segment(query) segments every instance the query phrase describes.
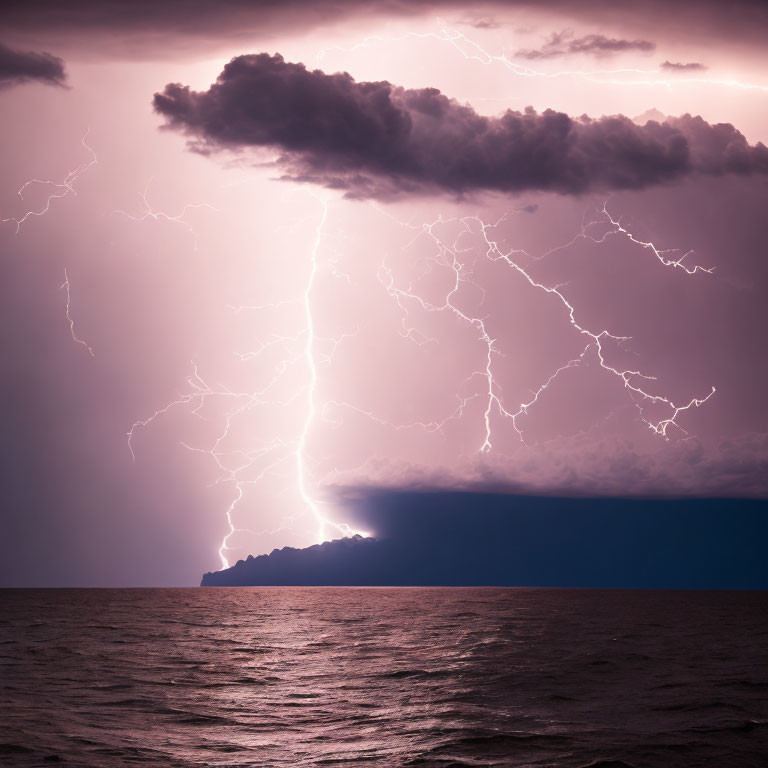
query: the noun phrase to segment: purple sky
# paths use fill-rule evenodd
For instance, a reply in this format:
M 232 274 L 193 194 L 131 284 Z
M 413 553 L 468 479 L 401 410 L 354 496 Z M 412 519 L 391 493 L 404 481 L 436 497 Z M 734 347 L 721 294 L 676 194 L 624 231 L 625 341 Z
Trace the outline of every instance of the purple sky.
M 0 204 L 2 369 L 2 585 L 195 584 L 202 572 L 287 544 L 301 546 L 340 535 L 349 498 L 380 488 L 519 490 L 563 494 L 768 496 L 768 360 L 765 355 L 768 173 L 766 14 L 758 2 L 727 10 L 721 4 L 663 3 L 424 4 L 218 3 L 134 5 L 80 2 L 7 4 L 0 13 L 0 99 L 3 103 Z

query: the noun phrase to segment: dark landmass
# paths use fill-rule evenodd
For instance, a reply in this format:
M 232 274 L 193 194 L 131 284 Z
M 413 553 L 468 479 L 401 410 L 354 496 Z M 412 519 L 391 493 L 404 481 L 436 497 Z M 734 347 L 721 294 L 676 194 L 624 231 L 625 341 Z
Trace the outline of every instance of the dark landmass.
M 528 497 L 499 494 L 451 492 L 376 492 L 367 497 L 357 517 L 361 527 L 376 530 L 378 538 L 345 538 L 301 549 L 287 547 L 255 558 L 251 556 L 226 570 L 204 574 L 201 586 L 521 586 L 544 587 L 721 589 L 768 589 L 768 501 L 737 499 L 629 499 Z
M 228 569 L 216 572 L 205 573 L 201 586 L 295 585 L 371 585 L 392 583 L 391 563 L 396 554 L 394 542 L 356 536 L 315 545 L 302 549 L 288 547 L 257 557 L 250 556 Z

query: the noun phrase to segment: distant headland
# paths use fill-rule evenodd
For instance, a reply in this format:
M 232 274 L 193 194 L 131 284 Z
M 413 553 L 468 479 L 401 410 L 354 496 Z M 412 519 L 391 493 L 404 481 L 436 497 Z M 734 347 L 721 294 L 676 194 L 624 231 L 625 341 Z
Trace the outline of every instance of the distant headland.
M 768 540 L 768 501 L 750 499 L 659 499 L 561 498 L 449 492 L 384 493 L 369 501 L 363 526 L 376 532 L 376 538 L 350 537 L 299 549 L 287 547 L 256 557 L 251 556 L 222 571 L 205 573 L 201 586 L 496 586 L 709 589 L 768 589 L 768 561 L 764 555 Z
M 200 586 L 239 586 L 258 585 L 267 586 L 366 585 L 391 583 L 393 578 L 388 562 L 393 552 L 392 543 L 358 536 L 325 542 L 302 549 L 287 547 L 256 557 L 251 556 L 222 571 L 205 573 Z

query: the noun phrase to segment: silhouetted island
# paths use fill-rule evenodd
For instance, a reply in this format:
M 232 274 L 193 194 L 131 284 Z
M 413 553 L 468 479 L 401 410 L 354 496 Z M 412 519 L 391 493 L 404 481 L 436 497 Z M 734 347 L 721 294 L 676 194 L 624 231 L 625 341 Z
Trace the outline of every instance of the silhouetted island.
M 392 583 L 391 558 L 395 554 L 393 543 L 358 536 L 326 542 L 301 549 L 287 547 L 256 557 L 251 556 L 222 571 L 205 573 L 201 586 L 293 585 L 297 586 L 338 585 L 372 585 Z
M 733 499 L 658 499 L 560 498 L 460 492 L 385 492 L 368 496 L 355 524 L 376 532 L 376 538 L 350 537 L 300 549 L 288 547 L 239 561 L 231 568 L 203 575 L 202 586 L 509 586 L 619 588 L 768 589 L 768 505 L 765 500 Z

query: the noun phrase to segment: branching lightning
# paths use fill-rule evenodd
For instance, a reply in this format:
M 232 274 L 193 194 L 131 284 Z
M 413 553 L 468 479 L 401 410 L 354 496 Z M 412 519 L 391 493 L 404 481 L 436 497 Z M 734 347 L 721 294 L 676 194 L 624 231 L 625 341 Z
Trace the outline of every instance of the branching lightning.
M 415 230 L 414 240 L 425 237 L 436 250 L 431 266 L 448 271 L 451 277 L 447 291 L 440 301 L 429 301 L 410 283 L 401 284 L 385 261 L 377 271 L 380 284 L 402 312 L 401 334 L 418 346 L 435 341 L 418 328 L 418 313 L 446 313 L 474 330 L 483 362 L 463 380 L 469 392 L 456 393 L 456 407 L 445 416 L 396 424 L 362 405 L 334 399 L 320 399 L 320 368 L 329 364 L 338 345 L 357 331 L 329 340 L 317 335 L 317 279 L 321 268 L 349 282 L 334 260 L 320 258 L 329 212 L 328 200 L 312 194 L 321 206 L 309 255 L 302 291 L 274 302 L 229 307 L 237 313 L 270 311 L 279 308 L 293 308 L 303 324 L 299 334 L 274 334 L 237 356 L 243 362 L 256 363 L 267 351 L 280 357 L 267 384 L 254 392 L 236 391 L 206 382 L 195 363 L 185 392 L 144 419 L 136 421 L 128 432 L 128 446 L 135 460 L 133 441 L 139 429 L 147 427 L 174 408 L 187 408 L 197 417 L 205 419 L 204 410 L 212 403 L 225 403 L 222 424 L 212 442 L 202 448 L 183 444 L 186 449 L 211 457 L 220 475 L 215 483 L 231 486 L 232 496 L 225 513 L 227 527 L 218 551 L 222 569 L 229 566 L 234 536 L 242 531 L 256 536 L 291 529 L 301 520 L 309 517 L 317 540 L 323 541 L 332 528 L 345 536 L 355 532 L 346 525 L 328 519 L 314 490 L 318 482 L 309 446 L 318 423 L 336 423 L 335 412 L 349 411 L 395 431 L 418 430 L 442 435 L 447 425 L 467 418 L 480 405 L 480 437 L 474 449 L 481 455 L 494 451 L 499 425 L 509 425 L 521 443 L 526 446 L 524 423 L 526 415 L 539 405 L 543 395 L 575 369 L 594 364 L 619 383 L 643 424 L 654 434 L 669 441 L 674 430 L 687 434 L 680 422 L 687 411 L 707 403 L 716 390 L 680 402 L 655 390 L 656 376 L 612 362 L 612 345 L 626 346 L 631 338 L 584 323 L 565 286 L 548 284 L 535 278 L 531 265 L 584 239 L 599 244 L 622 237 L 666 267 L 691 275 L 711 273 L 711 268 L 690 264 L 692 253 L 662 248 L 633 234 L 608 208 L 608 202 L 565 243 L 537 256 L 520 249 L 505 249 L 493 234 L 504 218 L 489 223 L 477 216 L 435 220 L 418 226 L 399 222 Z M 489 317 L 465 308 L 460 293 L 469 284 L 484 292 L 474 281 L 466 253 L 473 259 L 499 264 L 522 279 L 524 287 L 559 306 L 565 328 L 574 329 L 584 343 L 516 403 L 503 393 L 496 362 L 504 353 L 504 342 L 492 334 Z M 485 65 L 498 64 L 515 76 L 544 79 L 577 77 L 602 83 L 670 86 L 682 82 L 701 82 L 768 91 L 768 87 L 707 78 L 657 79 L 660 70 L 625 69 L 543 72 L 516 63 L 505 55 L 493 55 L 465 35 L 442 24 L 439 32 L 410 32 L 394 39 L 375 35 L 341 51 L 353 51 L 378 42 L 433 39 L 452 46 L 465 58 Z M 272 476 L 283 478 L 297 490 L 303 508 L 285 516 L 276 527 L 264 532 L 240 526 L 249 488 Z M 236 420 L 256 408 L 299 408 L 303 417 L 298 431 L 246 450 L 231 447 L 231 430 Z M 142 195 L 142 214 L 120 213 L 135 221 L 163 219 L 184 225 L 196 240 L 195 232 L 183 217 L 190 208 L 211 207 L 206 204 L 187 205 L 175 216 L 155 211 L 147 200 L 149 184 Z M 307 380 L 299 390 L 279 397 L 287 370 L 302 371 Z M 445 224 L 459 225 L 461 232 L 451 241 L 440 234 Z M 461 247 L 461 238 L 474 238 L 474 248 Z M 318 52 L 317 65 L 331 48 Z
M 217 552 L 222 569 L 229 567 L 237 533 L 261 536 L 290 530 L 308 519 L 314 539 L 322 543 L 327 535 L 364 533 L 329 518 L 317 490 L 321 478 L 311 452 L 312 438 L 320 423 L 334 423 L 336 411 L 351 412 L 393 431 L 422 430 L 429 434 L 445 434 L 447 426 L 480 414 L 474 451 L 483 455 L 498 450 L 500 426 L 509 426 L 522 445 L 526 445 L 525 418 L 552 387 L 561 386 L 574 370 L 595 365 L 621 387 L 645 428 L 666 441 L 684 430 L 685 413 L 708 402 L 716 390 L 679 400 L 655 390 L 656 376 L 613 362 L 612 346 L 626 346 L 632 338 L 585 322 L 565 286 L 537 280 L 534 264 L 585 239 L 600 245 L 616 238 L 627 241 L 664 267 L 692 276 L 712 274 L 713 268 L 690 263 L 693 252 L 660 248 L 632 232 L 608 207 L 608 200 L 568 241 L 539 255 L 503 246 L 494 233 L 506 217 L 488 222 L 477 215 L 433 220 L 419 225 L 398 222 L 416 233 L 410 243 L 426 238 L 433 252 L 428 267 L 445 271 L 450 278 L 447 290 L 438 300 L 428 300 L 416 287 L 417 280 L 400 280 L 385 260 L 376 272 L 380 286 L 401 312 L 400 334 L 420 347 L 436 341 L 417 326 L 424 313 L 445 314 L 474 331 L 480 362 L 469 369 L 449 413 L 397 424 L 363 405 L 322 397 L 322 370 L 329 366 L 339 345 L 357 333 L 357 328 L 330 339 L 318 334 L 317 280 L 323 269 L 348 283 L 353 282 L 333 258 L 322 258 L 329 217 L 329 199 L 310 193 L 320 205 L 319 216 L 313 212 L 313 237 L 297 293 L 269 303 L 229 306 L 235 313 L 256 313 L 291 307 L 302 322 L 299 332 L 270 335 L 236 356 L 243 363 L 261 363 L 268 352 L 278 356 L 267 381 L 255 388 L 232 389 L 205 374 L 194 360 L 183 391 L 146 417 L 135 421 L 126 434 L 131 460 L 137 460 L 135 443 L 140 432 L 180 408 L 213 426 L 205 445 L 179 444 L 212 460 L 217 476 L 213 483 L 232 491 L 225 513 L 226 527 Z M 497 362 L 504 354 L 504 339 L 496 336 L 491 318 L 467 307 L 461 292 L 470 285 L 484 294 L 486 290 L 473 279 L 473 264 L 482 259 L 519 277 L 525 290 L 557 305 L 565 330 L 573 329 L 581 339 L 572 354 L 515 401 L 503 392 Z M 396 37 L 370 36 L 351 46 L 334 46 L 317 52 L 316 65 L 333 50 L 349 53 L 380 43 L 433 40 L 450 46 L 468 61 L 501 67 L 513 76 L 537 79 L 576 78 L 602 84 L 672 88 L 689 82 L 768 93 L 768 85 L 704 76 L 665 77 L 659 68 L 574 69 L 546 72 L 516 62 L 505 53 L 493 54 L 468 36 L 438 20 L 438 31 L 406 33 Z M 302 507 L 282 516 L 277 526 L 263 530 L 241 525 L 240 519 L 251 517 L 246 511 L 249 490 L 275 476 L 297 491 Z M 22 201 L 33 188 L 44 187 L 48 193 L 42 206 L 1 221 L 14 223 L 16 234 L 31 218 L 44 216 L 58 200 L 77 193 L 76 184 L 99 160 L 87 140 L 90 128 L 80 141 L 88 157 L 60 181 L 31 178 L 17 190 Z M 260 409 L 299 411 L 300 425 L 279 436 L 244 448 L 232 437 L 237 421 Z M 152 177 L 139 195 L 139 212 L 113 211 L 133 222 L 166 221 L 184 228 L 198 248 L 198 235 L 187 217 L 191 210 L 219 210 L 206 202 L 186 204 L 175 214 L 156 210 L 149 201 Z M 66 317 L 72 339 L 94 357 L 94 349 L 78 334 L 72 311 L 71 285 L 66 268 L 61 288 L 66 294 Z M 301 387 L 285 387 L 287 372 L 300 372 Z M 460 232 L 450 239 L 441 234 L 456 225 Z
M 37 210 L 31 209 L 24 213 L 20 218 L 10 217 L 3 219 L 4 223 L 12 221 L 15 225 L 15 233 L 19 233 L 23 225 L 32 217 L 41 217 L 49 211 L 54 201 L 66 197 L 70 194 L 77 195 L 75 185 L 85 172 L 98 163 L 95 151 L 85 142 L 91 129 L 87 129 L 81 140 L 81 144 L 90 155 L 90 159 L 85 161 L 69 172 L 61 182 L 55 182 L 50 180 L 32 179 L 24 183 L 16 193 L 24 201 L 25 192 L 34 186 L 52 187 L 53 191 L 48 196 L 42 208 Z
M 66 318 L 68 322 L 72 339 L 78 344 L 82 346 L 87 350 L 91 357 L 95 356 L 92 348 L 87 342 L 77 335 L 75 328 L 75 322 L 71 315 L 71 288 L 67 271 L 65 267 L 64 274 L 64 282 L 59 288 L 66 291 Z
M 658 67 L 645 69 L 633 67 L 606 69 L 569 69 L 547 72 L 516 62 L 505 53 L 497 54 L 492 53 L 460 31 L 452 28 L 441 19 L 437 19 L 438 32 L 417 32 L 411 31 L 395 36 L 371 35 L 350 46 L 333 45 L 319 50 L 314 58 L 318 67 L 331 51 L 350 53 L 367 48 L 376 43 L 392 43 L 429 39 L 450 45 L 465 59 L 485 65 L 500 65 L 514 76 L 547 80 L 566 78 L 577 78 L 604 85 L 660 87 L 671 90 L 676 86 L 686 84 L 700 84 L 738 89 L 748 91 L 768 92 L 768 85 L 741 81 L 736 78 L 696 76 L 685 75 L 672 78 L 664 76 L 664 71 Z
M 441 305 L 428 302 L 412 289 L 397 287 L 390 271 L 384 265 L 379 275 L 384 288 L 406 314 L 409 310 L 406 302 L 414 303 L 426 312 L 450 312 L 466 324 L 475 328 L 484 350 L 485 366 L 470 373 L 469 378 L 480 377 L 485 383 L 484 435 L 479 452 L 489 452 L 492 448 L 492 417 L 495 413 L 508 421 L 523 441 L 523 432 L 518 422 L 563 372 L 584 362 L 586 355 L 593 349 L 601 368 L 620 380 L 632 399 L 641 419 L 654 433 L 667 438 L 671 426 L 687 434 L 677 421 L 681 413 L 705 403 L 716 391 L 714 386 L 706 396 L 692 398 L 683 405 L 664 395 L 650 393 L 643 383 L 657 379 L 638 370 L 615 367 L 608 362 L 604 345 L 606 339 L 625 344 L 631 337 L 616 335 L 607 329 L 595 330 L 589 329 L 578 321 L 575 307 L 566 297 L 560 286 L 549 286 L 536 280 L 515 258 L 526 251 L 511 249 L 505 250 L 488 234 L 504 220 L 488 223 L 475 216 L 458 219 L 438 220 L 423 225 L 422 233 L 432 239 L 438 250 L 437 263 L 451 270 L 454 276 L 452 286 Z M 578 357 L 562 365 L 533 392 L 530 399 L 511 408 L 504 404 L 500 386 L 494 374 L 494 356 L 501 354 L 495 339 L 488 332 L 485 319 L 462 310 L 454 302 L 463 282 L 469 279 L 461 277 L 465 266 L 460 259 L 458 241 L 462 236 L 475 232 L 481 236 L 486 259 L 503 263 L 520 276 L 534 289 L 556 298 L 562 307 L 571 326 L 588 339 L 587 345 Z M 669 250 L 659 250 L 653 243 L 639 240 L 610 215 L 605 204 L 601 212 L 613 227 L 598 239 L 587 234 L 588 224 L 567 245 L 582 237 L 588 237 L 598 243 L 603 242 L 611 235 L 622 234 L 643 248 L 650 250 L 663 265 L 681 268 L 690 276 L 699 271 L 712 272 L 699 266 L 688 267 L 680 263 L 690 251 L 675 259 L 665 257 Z M 461 223 L 462 231 L 452 243 L 445 243 L 434 230 L 438 224 Z M 669 410 L 666 417 L 654 421 L 644 413 L 649 404 L 663 405 Z M 467 400 L 463 399 L 456 413 L 461 416 Z
M 611 235 L 620 234 L 624 235 L 632 242 L 653 253 L 656 258 L 664 265 L 669 267 L 680 268 L 690 275 L 700 272 L 711 274 L 715 268 L 707 268 L 697 265 L 690 267 L 682 263 L 684 259 L 691 255 L 693 251 L 686 251 L 675 258 L 669 258 L 667 254 L 677 254 L 682 253 L 677 249 L 659 250 L 651 241 L 643 241 L 637 238 L 629 231 L 622 226 L 619 219 L 614 219 L 608 211 L 606 202 L 603 206 L 601 212 L 608 220 L 612 227 L 601 239 L 593 239 L 596 243 L 603 242 Z
M 508 216 L 489 224 L 475 216 L 458 219 L 438 219 L 422 226 L 417 238 L 427 235 L 437 248 L 436 265 L 450 270 L 453 276 L 450 289 L 440 305 L 427 301 L 410 286 L 405 288 L 397 286 L 391 270 L 384 263 L 379 270 L 379 281 L 404 314 L 402 335 L 420 345 L 429 340 L 404 319 L 410 314 L 409 305 L 415 305 L 423 312 L 450 312 L 463 323 L 474 328 L 483 350 L 484 366 L 470 373 L 465 381 L 478 378 L 484 382 L 483 391 L 458 399 L 458 407 L 444 419 L 395 424 L 377 416 L 371 411 L 345 403 L 331 402 L 326 405 L 349 409 L 395 430 L 422 428 L 430 432 L 441 432 L 448 422 L 463 417 L 468 403 L 480 397 L 484 398 L 483 421 L 483 438 L 478 450 L 485 454 L 492 450 L 492 418 L 497 415 L 508 421 L 524 444 L 523 430 L 518 422 L 538 401 L 540 397 L 565 371 L 584 364 L 588 353 L 594 351 L 600 367 L 618 379 L 629 394 L 643 423 L 656 434 L 668 439 L 668 430 L 673 426 L 687 435 L 677 420 L 681 413 L 705 403 L 716 392 L 714 387 L 704 397 L 693 397 L 684 404 L 677 403 L 668 396 L 650 393 L 641 382 L 655 381 L 655 377 L 637 370 L 618 368 L 607 361 L 604 344 L 607 339 L 625 345 L 631 338 L 611 333 L 608 329 L 592 330 L 577 322 L 575 308 L 562 291 L 562 286 L 548 286 L 536 280 L 519 262 L 520 255 L 539 260 L 584 238 L 601 244 L 611 236 L 621 234 L 644 249 L 651 251 L 664 266 L 681 268 L 689 275 L 713 271 L 699 266 L 689 267 L 680 263 L 691 251 L 672 259 L 666 255 L 680 251 L 658 249 L 653 243 L 638 239 L 607 211 L 607 202 L 599 212 L 600 217 L 583 225 L 578 233 L 565 244 L 534 258 L 522 249 L 502 250 L 498 242 L 488 235 Z M 456 299 L 463 284 L 472 282 L 465 263 L 461 261 L 458 239 L 474 232 L 481 235 L 485 259 L 503 263 L 523 277 L 530 287 L 555 297 L 565 311 L 569 324 L 589 340 L 579 356 L 558 367 L 526 400 L 512 407 L 505 404 L 494 368 L 494 357 L 503 354 L 487 329 L 486 318 L 469 313 L 458 306 Z M 436 232 L 437 225 L 461 223 L 461 232 L 452 243 L 445 242 Z M 645 407 L 651 404 L 663 405 L 668 413 L 664 418 L 653 420 L 645 415 Z M 590 234 L 590 229 L 601 221 L 611 225 L 599 238 Z M 416 227 L 400 222 L 401 226 Z
M 187 230 L 192 237 L 194 242 L 194 249 L 197 250 L 198 246 L 197 234 L 190 223 L 184 219 L 188 211 L 196 209 L 206 209 L 214 211 L 219 210 L 207 203 L 201 203 L 185 204 L 180 212 L 174 216 L 162 211 L 155 211 L 148 200 L 149 189 L 154 179 L 150 178 L 143 192 L 139 195 L 142 205 L 142 212 L 138 215 L 131 214 L 125 211 L 119 210 L 112 212 L 117 215 L 121 215 L 133 221 L 141 222 L 150 219 L 155 221 L 162 220 L 181 225 Z
M 210 446 L 203 448 L 182 444 L 187 449 L 210 456 L 221 474 L 215 484 L 228 483 L 234 491 L 225 515 L 228 526 L 218 551 L 222 568 L 228 567 L 232 536 L 243 531 L 255 535 L 289 530 L 307 513 L 314 522 L 316 539 L 323 541 L 331 528 L 345 536 L 355 533 L 348 525 L 328 520 L 312 490 L 308 444 L 317 421 L 333 422 L 333 410 L 344 409 L 395 431 L 418 429 L 441 434 L 448 423 L 466 418 L 469 404 L 482 401 L 482 437 L 476 451 L 485 455 L 493 450 L 497 418 L 510 425 L 522 443 L 526 445 L 522 420 L 538 404 L 541 396 L 569 370 L 587 365 L 593 357 L 601 369 L 619 381 L 644 424 L 655 434 L 669 440 L 672 427 L 687 435 L 679 420 L 682 414 L 707 402 L 716 391 L 679 403 L 669 396 L 651 391 L 647 385 L 657 379 L 639 370 L 613 365 L 605 342 L 626 344 L 630 339 L 605 329 L 593 329 L 582 323 L 563 286 L 544 284 L 521 263 L 521 256 L 534 263 L 583 239 L 602 244 L 612 237 L 623 237 L 650 254 L 664 267 L 682 269 L 688 276 L 712 270 L 681 263 L 691 253 L 659 248 L 652 242 L 639 239 L 608 211 L 607 202 L 567 243 L 534 257 L 522 249 L 504 249 L 493 234 L 506 217 L 487 223 L 477 216 L 436 220 L 418 227 L 409 223 L 399 223 L 416 231 L 411 243 L 426 236 L 435 248 L 434 267 L 449 270 L 453 278 L 441 304 L 425 300 L 412 285 L 400 286 L 385 262 L 377 272 L 380 283 L 403 313 L 402 335 L 419 345 L 431 340 L 407 320 L 415 308 L 423 312 L 450 313 L 475 331 L 482 350 L 483 366 L 469 372 L 464 382 L 483 382 L 480 388 L 468 395 L 457 395 L 457 407 L 445 417 L 397 424 L 379 416 L 373 411 L 351 403 L 330 399 L 318 402 L 319 368 L 329 363 L 337 346 L 353 332 L 332 340 L 317 336 L 314 297 L 318 273 L 323 266 L 334 272 L 333 264 L 321 264 L 320 251 L 328 218 L 328 201 L 312 194 L 322 205 L 308 259 L 308 270 L 301 296 L 266 304 L 232 307 L 235 312 L 256 311 L 295 306 L 302 316 L 303 330 L 297 335 L 275 335 L 254 350 L 238 354 L 242 361 L 255 361 L 270 348 L 282 352 L 271 379 L 255 393 L 209 385 L 193 362 L 186 392 L 142 420 L 135 421 L 128 433 L 128 446 L 135 460 L 133 442 L 137 429 L 146 427 L 173 408 L 188 407 L 196 417 L 203 418 L 203 409 L 214 400 L 228 404 L 221 428 Z M 576 356 L 560 365 L 524 399 L 513 405 L 504 397 L 495 368 L 497 358 L 503 355 L 503 345 L 490 333 L 486 318 L 461 307 L 459 293 L 467 283 L 484 290 L 472 280 L 472 271 L 464 257 L 468 252 L 473 262 L 480 258 L 502 264 L 524 280 L 529 289 L 553 298 L 561 308 L 565 323 L 585 338 L 585 346 Z M 270 532 L 239 526 L 235 520 L 248 488 L 263 481 L 269 475 L 294 478 L 304 510 L 286 516 Z M 273 440 L 248 451 L 227 447 L 230 430 L 237 418 L 256 408 L 298 408 L 304 413 L 298 435 Z M 303 366 L 308 380 L 302 389 L 282 398 L 274 397 L 288 368 Z M 448 224 L 460 225 L 459 235 L 447 242 L 438 230 Z M 664 416 L 653 418 L 646 412 L 651 404 L 665 409 Z M 461 247 L 460 240 L 466 237 L 478 239 L 475 248 Z M 598 225 L 604 226 L 600 234 L 594 232 Z
M 324 541 L 329 527 L 344 536 L 364 533 L 323 515 L 321 502 L 312 493 L 310 476 L 308 444 L 318 412 L 317 393 L 320 365 L 329 364 L 338 345 L 355 332 L 329 339 L 318 336 L 312 302 L 316 281 L 321 265 L 319 255 L 328 214 L 328 201 L 312 194 L 322 205 L 310 251 L 307 280 L 300 297 L 267 304 L 229 307 L 237 312 L 269 310 L 284 306 L 301 306 L 304 329 L 297 335 L 276 335 L 252 351 L 238 354 L 240 361 L 252 361 L 271 348 L 278 348 L 286 355 L 276 364 L 272 378 L 256 392 L 235 391 L 223 386 L 212 386 L 202 377 L 197 363 L 192 363 L 192 374 L 186 378 L 187 391 L 143 419 L 137 420 L 127 433 L 128 446 L 134 461 L 136 457 L 133 445 L 137 430 L 148 426 L 176 407 L 188 407 L 193 415 L 203 419 L 203 409 L 214 401 L 228 403 L 219 432 L 209 447 L 201 448 L 182 443 L 185 448 L 211 457 L 220 474 L 215 484 L 229 483 L 233 488 L 233 497 L 225 513 L 227 528 L 218 551 L 222 569 L 229 567 L 228 551 L 232 549 L 231 538 L 239 532 L 261 535 L 290 529 L 302 515 L 309 513 L 316 527 L 316 541 Z M 291 465 L 304 510 L 285 516 L 277 527 L 262 532 L 236 525 L 235 514 L 244 500 L 247 488 Z M 256 408 L 294 407 L 303 400 L 304 417 L 298 434 L 292 437 L 275 439 L 248 451 L 226 448 L 232 426 L 237 418 Z M 305 368 L 308 380 L 303 389 L 282 399 L 273 396 L 289 367 L 299 365 Z M 336 275 L 335 266 L 330 262 L 327 267 Z M 327 346 L 326 352 L 317 349 L 322 343 Z M 290 477 L 290 469 L 284 473 Z
M 225 412 L 222 428 L 208 450 L 181 443 L 188 450 L 209 455 L 221 473 L 215 484 L 227 482 L 234 487 L 234 496 L 225 514 L 228 528 L 219 548 L 219 555 L 222 568 L 230 567 L 226 554 L 231 536 L 240 531 L 249 530 L 235 526 L 233 515 L 237 506 L 242 500 L 247 486 L 261 481 L 281 464 L 292 457 L 291 445 L 279 440 L 274 440 L 251 451 L 226 450 L 225 445 L 233 420 L 250 409 L 265 405 L 276 406 L 287 405 L 290 401 L 281 402 L 270 399 L 269 392 L 279 380 L 286 367 L 280 364 L 275 375 L 265 387 L 255 392 L 237 392 L 225 387 L 212 387 L 201 375 L 197 364 L 193 360 L 192 365 L 193 373 L 186 379 L 189 390 L 155 411 L 149 417 L 135 421 L 127 434 L 129 449 L 134 462 L 136 458 L 133 443 L 137 430 L 150 425 L 159 418 L 177 407 L 188 406 L 195 417 L 202 418 L 202 409 L 213 400 L 232 404 Z M 256 471 L 255 477 L 247 474 Z
M 413 306 L 426 313 L 450 313 L 477 332 L 477 339 L 483 350 L 483 367 L 470 372 L 464 382 L 480 379 L 484 389 L 467 396 L 457 396 L 457 408 L 442 419 L 397 423 L 382 418 L 370 410 L 346 402 L 332 401 L 325 402 L 326 420 L 331 421 L 330 410 L 343 408 L 396 431 L 415 429 L 442 433 L 448 423 L 464 417 L 469 404 L 481 397 L 484 402 L 482 414 L 483 436 L 477 452 L 488 453 L 493 449 L 493 422 L 496 415 L 510 424 L 524 445 L 525 441 L 520 420 L 538 403 L 539 399 L 565 371 L 587 364 L 588 355 L 593 352 L 600 367 L 618 380 L 628 393 L 641 421 L 655 434 L 667 439 L 672 426 L 687 435 L 686 430 L 678 423 L 678 417 L 690 408 L 702 406 L 716 391 L 714 387 L 704 396 L 690 398 L 686 403 L 678 403 L 668 396 L 650 392 L 643 382 L 657 381 L 655 377 L 638 370 L 620 368 L 608 362 L 605 342 L 609 340 L 625 346 L 631 337 L 616 335 L 607 329 L 591 330 L 577 320 L 576 309 L 563 292 L 563 286 L 550 286 L 536 280 L 520 261 L 522 255 L 535 262 L 584 239 L 600 244 L 619 234 L 652 254 L 663 266 L 681 269 L 689 275 L 713 272 L 711 268 L 683 265 L 683 261 L 692 251 L 670 258 L 669 254 L 681 254 L 678 249 L 660 249 L 652 242 L 639 239 L 608 212 L 607 201 L 598 212 L 597 218 L 582 223 L 580 230 L 566 243 L 539 255 L 532 255 L 522 249 L 503 249 L 490 235 L 507 217 L 488 224 L 475 215 L 452 220 L 439 218 L 420 227 L 398 221 L 401 226 L 417 230 L 418 234 L 404 247 L 408 247 L 421 237 L 427 236 L 437 248 L 434 265 L 449 270 L 452 275 L 450 287 L 440 305 L 428 301 L 413 289 L 413 280 L 406 288 L 397 285 L 393 272 L 384 262 L 379 269 L 378 278 L 384 289 L 403 313 L 401 335 L 419 345 L 433 341 L 408 321 Z M 484 292 L 471 278 L 471 271 L 460 256 L 469 250 L 458 245 L 462 237 L 473 234 L 482 236 L 479 249 L 487 260 L 504 264 L 524 279 L 531 289 L 553 296 L 561 306 L 570 325 L 587 338 L 587 344 L 579 355 L 561 365 L 523 401 L 513 406 L 506 404 L 494 367 L 495 358 L 504 355 L 496 339 L 490 335 L 485 317 L 475 315 L 461 308 L 457 302 L 462 286 L 469 283 Z M 461 224 L 461 232 L 452 242 L 445 242 L 437 232 L 438 225 Z M 654 420 L 645 414 L 649 404 L 666 408 L 666 415 Z M 591 232 L 599 224 L 605 228 L 602 234 L 596 236 Z

